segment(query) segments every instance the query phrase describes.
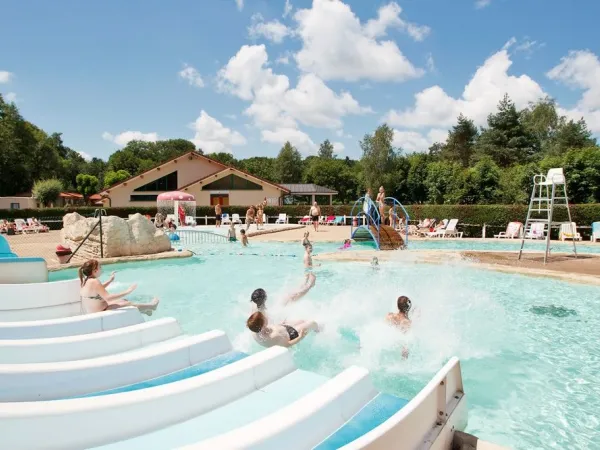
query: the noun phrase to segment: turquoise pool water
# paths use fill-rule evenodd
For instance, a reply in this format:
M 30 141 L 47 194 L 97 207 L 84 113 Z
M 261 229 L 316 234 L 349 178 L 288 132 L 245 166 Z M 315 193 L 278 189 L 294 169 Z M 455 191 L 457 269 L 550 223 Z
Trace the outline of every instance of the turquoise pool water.
M 248 248 L 226 244 L 194 248 L 198 255 L 192 258 L 105 266 L 105 276 L 116 269 L 117 280 L 110 290 L 117 292 L 135 281 L 140 285 L 130 300 L 147 300 L 152 294 L 161 297 L 160 309 L 153 317 L 177 317 L 187 333 L 197 333 L 217 328 L 226 331 L 238 350 L 251 353 L 260 350 L 243 326 L 250 311 L 249 296 L 254 288 L 263 287 L 269 294 L 269 311 L 276 319 L 313 318 L 325 325 L 323 333 L 310 336 L 294 350 L 296 363 L 301 368 L 332 376 L 353 363 L 369 368 L 378 389 L 403 398 L 412 398 L 452 355 L 461 359 L 469 409 L 469 431 L 485 439 L 517 449 L 577 449 L 600 448 L 599 426 L 600 388 L 597 379 L 600 369 L 600 290 L 596 287 L 473 269 L 456 263 L 445 265 L 412 264 L 410 252 L 397 252 L 398 259 L 392 263 L 382 263 L 381 270 L 373 271 L 367 263 L 326 263 L 316 269 L 318 283 L 305 298 L 284 310 L 277 301 L 304 282 L 300 244 L 254 243 Z M 394 309 L 395 299 L 402 294 L 411 296 L 415 308 L 413 329 L 405 335 L 387 327 L 382 321 L 386 313 Z M 74 270 L 52 273 L 52 280 L 75 277 Z M 315 245 L 315 253 L 330 251 L 339 245 Z M 410 357 L 404 361 L 400 356 L 402 345 L 410 349 Z

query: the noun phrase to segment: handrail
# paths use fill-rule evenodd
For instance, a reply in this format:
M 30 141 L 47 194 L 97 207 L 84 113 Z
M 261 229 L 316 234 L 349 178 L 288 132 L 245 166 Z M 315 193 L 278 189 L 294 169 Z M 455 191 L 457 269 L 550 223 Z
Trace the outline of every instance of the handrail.
M 363 196 L 355 202 L 351 211 L 351 217 L 355 217 L 355 210 L 358 205 L 362 205 L 362 210 L 363 211 L 359 211 L 356 217 L 360 216 L 361 212 L 371 221 L 367 220 L 367 224 L 368 228 L 371 224 L 377 229 L 377 234 L 376 245 L 378 250 L 380 247 L 380 231 L 381 217 L 377 205 L 369 198 Z M 365 212 L 364 204 L 366 201 L 368 205 L 367 212 Z M 354 226 L 352 221 L 351 226 L 351 237 L 352 235 Z M 376 215 L 374 218 L 371 214 L 370 211 L 375 211 Z
M 410 218 L 410 217 L 404 206 L 396 199 L 392 197 L 387 197 L 384 199 L 384 203 L 388 201 L 391 201 L 393 205 L 392 208 L 395 216 L 398 217 L 398 215 L 396 212 L 396 206 L 399 206 L 402 210 L 404 214 L 406 220 L 405 221 L 406 226 L 405 227 L 405 243 L 404 241 L 405 246 L 408 245 L 408 225 Z
M 107 215 L 106 210 L 98 208 L 94 212 L 94 218 L 98 218 L 98 221 L 92 228 L 69 257 L 66 263 L 68 264 L 78 251 L 81 247 L 88 239 L 94 230 L 99 226 L 100 244 L 100 257 L 103 258 L 103 240 L 102 221 L 102 217 Z

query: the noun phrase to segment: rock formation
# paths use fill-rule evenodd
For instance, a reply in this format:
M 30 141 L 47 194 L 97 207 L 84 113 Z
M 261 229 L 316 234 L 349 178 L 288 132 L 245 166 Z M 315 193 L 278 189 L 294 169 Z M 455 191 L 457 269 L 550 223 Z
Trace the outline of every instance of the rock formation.
M 127 256 L 153 254 L 167 251 L 171 249 L 171 244 L 169 238 L 163 231 L 156 228 L 151 221 L 140 214 L 134 214 L 128 220 L 113 216 L 102 216 L 103 257 L 107 258 Z M 63 216 L 63 227 L 61 233 L 64 244 L 74 251 L 98 221 L 98 218 L 86 218 L 75 212 Z M 77 253 L 76 258 L 81 259 L 100 258 L 100 230 L 98 225 L 93 231 Z

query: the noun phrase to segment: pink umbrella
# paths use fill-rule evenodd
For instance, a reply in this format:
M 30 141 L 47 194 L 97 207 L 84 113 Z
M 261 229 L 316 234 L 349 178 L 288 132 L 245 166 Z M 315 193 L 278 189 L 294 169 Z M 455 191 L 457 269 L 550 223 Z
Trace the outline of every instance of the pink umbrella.
M 171 191 L 173 192 L 169 192 L 163 193 L 158 195 L 157 200 L 162 200 L 183 201 L 194 201 L 195 199 L 193 195 L 186 193 L 178 191 Z

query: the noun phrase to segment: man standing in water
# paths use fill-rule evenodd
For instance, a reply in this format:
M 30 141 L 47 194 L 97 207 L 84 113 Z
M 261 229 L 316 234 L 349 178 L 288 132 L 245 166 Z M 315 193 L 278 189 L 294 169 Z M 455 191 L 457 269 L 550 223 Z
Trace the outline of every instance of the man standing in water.
M 315 321 L 299 321 L 274 325 L 270 325 L 267 317 L 263 312 L 257 311 L 250 316 L 247 321 L 247 326 L 254 334 L 254 338 L 256 342 L 265 347 L 270 347 L 278 345 L 284 347 L 290 347 L 300 342 L 311 330 L 316 332 L 320 331 L 318 325 Z

